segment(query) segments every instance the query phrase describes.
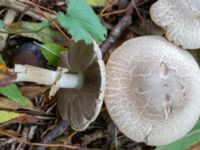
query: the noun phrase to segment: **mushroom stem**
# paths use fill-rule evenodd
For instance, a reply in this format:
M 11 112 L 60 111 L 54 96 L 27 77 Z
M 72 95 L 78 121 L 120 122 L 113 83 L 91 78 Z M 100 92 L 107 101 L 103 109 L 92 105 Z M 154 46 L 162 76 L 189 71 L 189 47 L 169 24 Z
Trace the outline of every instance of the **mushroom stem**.
M 78 74 L 74 74 L 66 73 L 62 74 L 58 69 L 58 71 L 54 71 L 46 69 L 28 65 L 15 64 L 14 71 L 16 73 L 17 77 L 15 81 L 15 82 L 19 82 L 23 81 L 28 82 L 32 82 L 45 85 L 52 85 L 56 83 L 59 87 L 60 88 L 78 88 L 81 86 L 82 80 L 80 75 Z M 61 68 L 63 73 L 64 68 Z M 65 69 L 66 71 L 64 72 L 67 72 L 67 69 Z

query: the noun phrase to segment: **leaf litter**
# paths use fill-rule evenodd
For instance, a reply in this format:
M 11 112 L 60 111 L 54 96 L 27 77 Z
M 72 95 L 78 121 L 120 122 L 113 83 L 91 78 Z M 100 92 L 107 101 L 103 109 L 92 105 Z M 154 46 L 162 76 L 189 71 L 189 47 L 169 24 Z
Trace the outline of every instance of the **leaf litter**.
M 9 34 L 6 46 L 1 52 L 3 57 L 0 64 L 4 64 L 3 59 L 9 68 L 13 67 L 14 63 L 24 63 L 52 69 L 57 69 L 59 58 L 59 54 L 67 50 L 70 40 L 78 41 L 82 39 L 87 43 L 91 43 L 93 37 L 100 44 L 108 40 L 107 31 L 110 33 L 115 29 L 121 31 L 119 37 L 116 37 L 110 47 L 106 47 L 104 60 L 106 61 L 113 49 L 115 48 L 126 40 L 136 36 L 141 36 L 147 34 L 163 34 L 162 30 L 153 24 L 149 16 L 149 8 L 154 1 L 152 0 L 135 0 L 137 11 L 134 10 L 130 15 L 133 21 L 129 27 L 123 27 L 120 21 L 129 11 L 129 7 L 130 1 L 126 0 L 88 0 L 87 2 L 91 4 L 92 8 L 82 0 L 68 0 L 68 6 L 64 0 L 32 0 L 21 0 L 17 2 L 13 0 L 13 4 L 20 3 L 22 7 L 18 8 L 19 14 L 13 23 L 7 26 L 4 22 L 3 17 L 7 8 L 2 7 L 0 12 L 1 14 L 0 28 L 5 28 Z M 5 97 L 0 97 L 0 144 L 2 150 L 10 150 L 16 147 L 19 149 L 33 149 L 41 150 L 47 147 L 52 150 L 63 149 L 77 149 L 88 150 L 92 149 L 105 150 L 152 150 L 156 148 L 148 146 L 143 143 L 138 143 L 131 140 L 126 137 L 120 132 L 112 121 L 107 112 L 104 106 L 101 112 L 97 119 L 84 131 L 81 132 L 72 130 L 67 122 L 61 120 L 58 112 L 56 108 L 56 103 L 57 97 L 48 98 L 49 87 L 30 83 L 19 83 L 4 87 L 0 88 L 0 94 Z M 195 135 L 195 140 L 184 138 L 186 145 L 188 140 L 194 144 L 199 137 L 199 131 L 193 132 L 187 136 Z M 55 19 L 55 23 L 49 24 L 45 21 L 41 22 L 37 19 L 48 20 Z M 0 76 L 0 80 L 6 77 L 11 82 L 12 76 L 6 73 L 4 76 Z M 157 149 L 167 150 L 171 148 L 158 147 Z M 58 19 L 50 18 L 49 14 L 53 16 L 57 15 Z M 40 47 L 33 50 L 33 43 Z M 38 11 L 35 14 L 28 7 Z M 12 9 L 17 7 L 11 5 L 7 6 Z M 39 52 L 43 57 L 38 56 Z M 189 149 L 194 150 L 195 146 Z M 194 55 L 198 55 L 198 50 Z M 32 62 L 30 58 L 35 58 Z M 27 12 L 24 8 L 29 9 Z M 29 45 L 24 47 L 23 44 Z M 23 46 L 23 50 L 19 49 Z M 109 53 L 106 49 L 110 49 Z

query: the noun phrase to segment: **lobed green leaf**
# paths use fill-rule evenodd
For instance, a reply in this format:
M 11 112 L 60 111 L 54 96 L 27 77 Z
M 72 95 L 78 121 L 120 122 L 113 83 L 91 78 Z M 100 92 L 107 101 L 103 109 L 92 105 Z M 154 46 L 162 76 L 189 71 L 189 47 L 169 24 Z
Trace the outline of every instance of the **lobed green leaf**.
M 100 45 L 105 39 L 105 37 L 107 33 L 106 29 L 101 23 L 99 19 L 96 15 L 91 7 L 87 4 L 85 0 L 69 0 L 67 4 L 68 4 L 67 10 L 67 14 L 59 13 L 58 18 L 58 20 L 61 26 L 65 28 L 72 37 L 72 39 L 76 42 L 83 39 L 87 44 L 91 44 L 93 40 L 93 37 Z

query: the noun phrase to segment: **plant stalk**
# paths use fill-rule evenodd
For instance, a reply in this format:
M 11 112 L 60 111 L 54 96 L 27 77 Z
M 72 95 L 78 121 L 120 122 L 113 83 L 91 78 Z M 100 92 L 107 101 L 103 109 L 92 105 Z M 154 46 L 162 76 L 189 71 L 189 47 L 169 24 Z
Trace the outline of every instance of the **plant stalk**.
M 82 80 L 81 76 L 77 74 L 72 74 L 68 73 L 60 74 L 60 72 L 58 71 L 54 71 L 46 69 L 28 65 L 15 64 L 14 71 L 16 73 L 17 77 L 15 81 L 16 82 L 32 82 L 44 85 L 51 85 L 55 84 L 60 88 L 78 88 L 81 86 Z

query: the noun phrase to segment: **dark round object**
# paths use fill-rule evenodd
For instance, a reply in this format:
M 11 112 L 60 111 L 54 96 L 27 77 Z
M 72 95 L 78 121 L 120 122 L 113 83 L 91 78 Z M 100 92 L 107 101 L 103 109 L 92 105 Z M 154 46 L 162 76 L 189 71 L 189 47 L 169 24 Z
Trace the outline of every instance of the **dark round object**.
M 11 48 L 13 49 L 7 50 L 9 51 L 8 58 L 12 65 L 15 64 L 26 64 L 41 67 L 45 67 L 46 65 L 46 61 L 42 55 L 40 50 L 41 48 L 40 46 L 34 43 L 28 42 L 29 43 L 25 43 L 19 46 L 16 46 L 16 48 Z

